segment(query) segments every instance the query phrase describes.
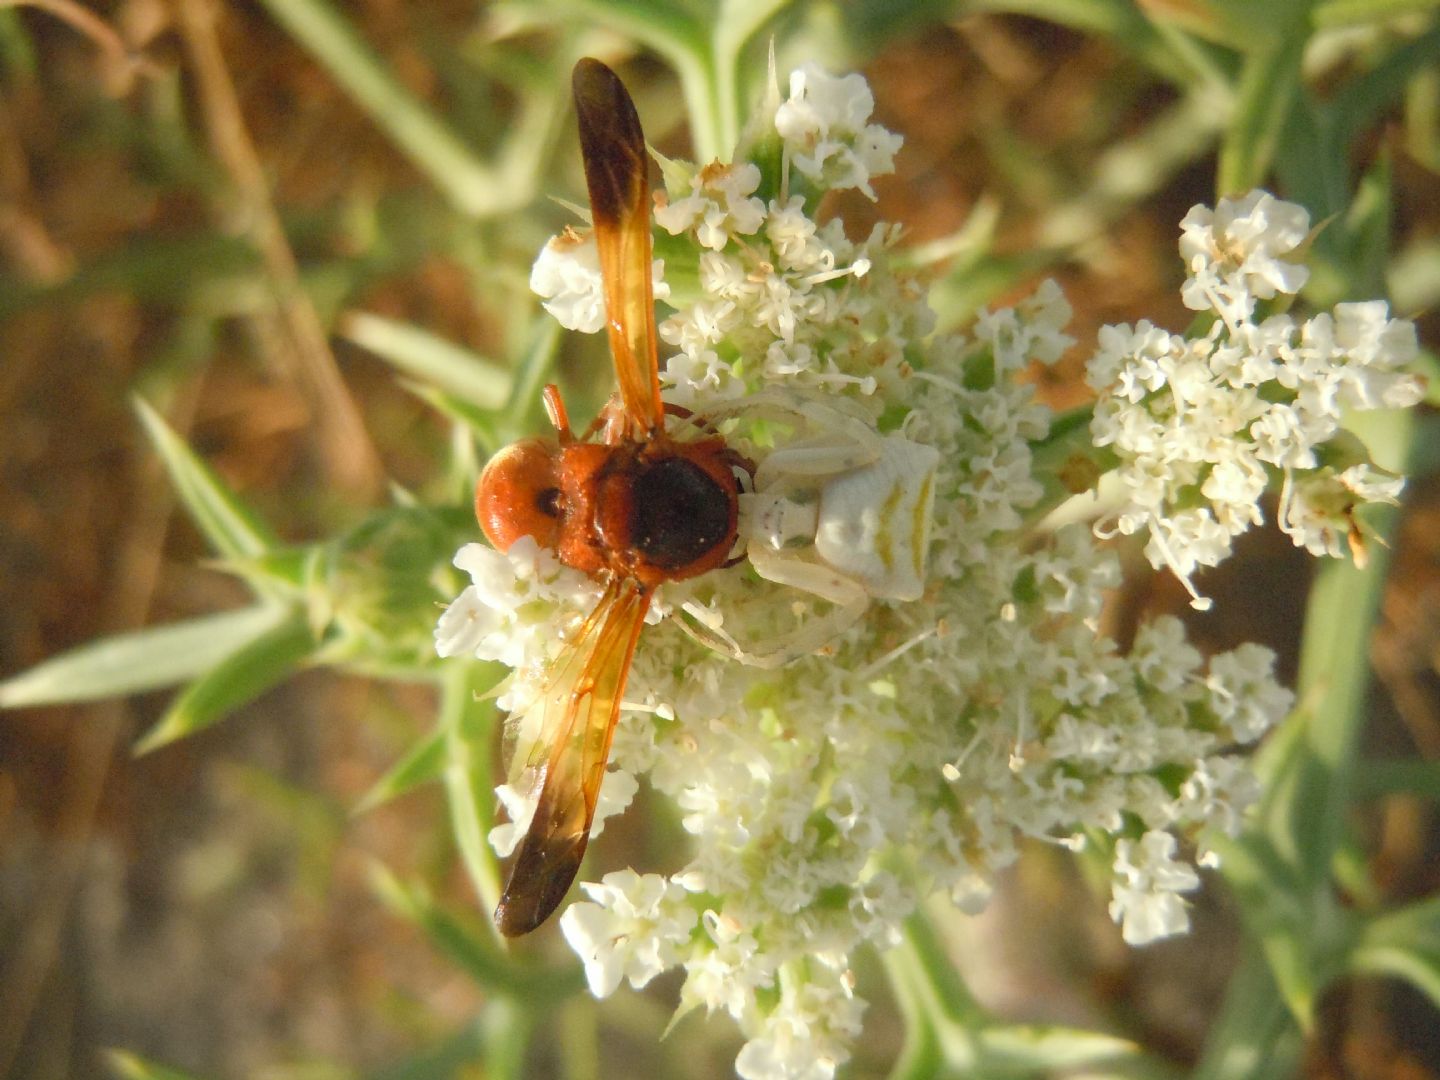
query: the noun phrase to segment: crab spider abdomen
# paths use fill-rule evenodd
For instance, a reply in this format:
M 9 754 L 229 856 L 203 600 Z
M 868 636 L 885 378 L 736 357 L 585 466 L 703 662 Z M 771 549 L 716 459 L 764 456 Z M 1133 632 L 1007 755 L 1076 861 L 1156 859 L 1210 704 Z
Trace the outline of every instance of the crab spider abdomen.
M 923 594 L 934 498 L 934 479 L 940 456 L 936 449 L 893 434 L 881 441 L 879 455 L 874 461 L 831 478 L 822 486 L 814 541 L 817 554 L 831 566 L 861 582 L 870 596 L 883 599 L 916 600 Z

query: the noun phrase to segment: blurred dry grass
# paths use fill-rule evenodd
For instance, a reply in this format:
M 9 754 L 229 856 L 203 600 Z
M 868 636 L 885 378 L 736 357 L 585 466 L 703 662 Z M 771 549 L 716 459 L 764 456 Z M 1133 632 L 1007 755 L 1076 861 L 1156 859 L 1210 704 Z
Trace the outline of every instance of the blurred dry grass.
M 126 747 L 159 713 L 156 699 L 0 715 L 0 1074 L 37 1079 L 102 1075 L 101 1048 L 118 1045 L 209 1076 L 277 1075 L 280 1063 L 330 1061 L 370 1070 L 452 1030 L 474 1012 L 480 993 L 377 905 L 366 883 L 367 861 L 440 875 L 448 858 L 439 799 L 423 793 L 354 821 L 346 811 L 424 722 L 431 708 L 424 692 L 318 675 L 285 686 L 221 727 L 137 761 Z M 103 14 L 158 70 L 122 90 L 94 46 L 47 13 L 0 11 L 36 49 L 32 75 L 9 62 L 0 92 L 0 285 L 0 312 L 0 674 L 109 632 L 224 607 L 240 598 L 180 518 L 132 417 L 128 395 L 144 386 L 213 465 L 289 537 L 314 537 L 346 517 L 345 490 L 374 493 L 373 479 L 327 440 L 315 390 L 293 363 L 293 327 L 222 274 L 197 290 L 183 262 L 234 257 L 216 238 L 256 229 L 254 197 L 207 140 L 217 109 L 199 95 L 194 47 L 174 13 L 199 9 L 187 0 L 116 0 Z M 1102 147 L 1166 102 L 1113 47 L 1028 19 L 974 18 L 892 42 L 868 67 L 883 122 L 907 137 L 899 176 L 880 183 L 880 211 L 922 242 L 958 228 L 983 191 L 1006 191 L 999 247 L 1021 253 L 1034 243 L 1034 213 L 1054 192 L 1024 183 L 1023 160 L 1003 166 L 1002 139 L 1051 157 L 1046 182 L 1079 181 Z M 1085 1019 L 1123 1029 L 1180 1064 L 1195 1058 L 1235 948 L 1233 913 L 1219 895 L 1204 899 L 1193 937 L 1138 953 L 1125 950 L 1068 866 L 1041 855 L 972 943 L 991 961 L 993 1000 L 1016 1016 Z M 423 183 L 321 71 L 251 4 L 223 6 L 218 41 L 256 161 L 302 269 L 353 256 L 343 210 L 387 196 L 424 198 Z M 1440 496 L 1433 482 L 1416 485 L 1375 645 L 1374 750 L 1440 754 L 1440 576 L 1437 572 Z M 1190 204 L 1212 198 L 1206 161 L 1098 236 L 1061 274 L 1083 343 L 1099 324 L 1145 316 L 1178 328 L 1187 321 L 1176 296 L 1175 224 Z M 1375 982 L 1345 985 L 1327 1000 L 1305 1070 L 1311 1077 L 1409 1078 L 1436 1075 L 1438 1017 L 1406 990 Z M 1307 567 L 1284 540 L 1267 533 L 1206 585 L 1218 614 L 1191 623 L 1198 640 L 1218 648 L 1255 637 L 1276 645 L 1292 666 Z M 376 261 L 345 302 L 405 319 L 486 352 L 500 349 L 496 328 L 467 270 L 417 244 Z M 422 484 L 444 428 L 373 362 L 337 346 L 339 369 L 387 476 Z M 365 0 L 346 7 L 358 28 L 413 90 L 443 106 L 432 43 L 470 25 L 471 4 Z M 1397 898 L 1440 889 L 1434 805 L 1391 798 L 1356 823 Z M 600 1075 L 632 1075 L 673 1053 L 608 1026 Z M 1434 175 L 1402 164 L 1400 202 L 1415 229 L 1440 225 Z M 1183 601 L 1167 583 L 1143 578 L 1120 607 L 1121 625 Z M 84 272 L 134 264 L 159 243 L 182 253 L 158 275 Z M 1043 387 L 1057 405 L 1078 401 L 1078 352 Z M 859 1060 L 881 1070 L 894 1037 L 882 1028 Z M 733 1048 L 711 1044 L 701 1060 L 725 1076 Z M 663 1025 L 660 1005 L 622 1023 Z M 644 843 L 628 825 L 607 844 Z

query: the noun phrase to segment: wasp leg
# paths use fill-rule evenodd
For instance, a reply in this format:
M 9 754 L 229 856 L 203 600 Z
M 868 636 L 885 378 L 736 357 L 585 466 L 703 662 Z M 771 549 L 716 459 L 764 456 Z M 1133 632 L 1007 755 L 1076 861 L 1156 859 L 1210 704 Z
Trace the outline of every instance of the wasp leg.
M 552 383 L 545 386 L 542 391 L 542 401 L 549 420 L 556 429 L 561 443 L 566 444 L 574 440 L 567 412 L 560 394 L 558 386 Z

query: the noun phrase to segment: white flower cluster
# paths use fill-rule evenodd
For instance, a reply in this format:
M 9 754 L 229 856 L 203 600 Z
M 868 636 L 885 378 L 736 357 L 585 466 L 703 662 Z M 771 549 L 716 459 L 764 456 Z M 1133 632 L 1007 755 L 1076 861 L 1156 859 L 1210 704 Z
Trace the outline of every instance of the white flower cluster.
M 1113 848 L 1111 914 L 1134 945 L 1184 930 L 1198 865 L 1214 863 L 1205 836 L 1234 833 L 1259 791 L 1239 748 L 1252 743 L 1287 712 L 1292 696 L 1273 681 L 1271 653 L 1252 645 L 1204 661 L 1172 618 L 1142 627 L 1127 655 L 1098 631 L 1104 594 L 1119 581 L 1118 563 L 1083 526 L 1035 536 L 1045 491 L 1031 449 L 1050 434 L 1052 417 L 1018 376 L 1034 362 L 1052 363 L 1067 347 L 1068 303 L 1052 283 L 1017 307 L 984 315 L 968 336 L 937 334 L 920 285 L 889 266 L 890 229 L 852 243 L 838 222 L 815 223 L 818 188 L 803 196 L 786 188 L 790 168 L 823 185 L 865 186 L 899 141 L 866 123 L 873 102 L 863 80 L 804 70 L 775 118 L 786 160 L 780 177 L 763 177 L 755 163 L 666 168 L 672 189 L 656 220 L 666 231 L 673 314 L 663 322 L 665 399 L 723 420 L 728 442 L 760 465 L 786 448 L 786 425 L 746 402 L 816 402 L 808 417 L 858 418 L 938 452 L 927 586 L 919 600 L 878 600 L 824 651 L 769 669 L 701 645 L 679 618 L 684 611 L 746 643 L 825 613 L 825 600 L 758 575 L 750 561 L 660 590 L 671 617 L 646 628 L 636 654 L 610 762 L 675 802 L 694 846 L 670 868 L 608 872 L 563 913 L 560 924 L 598 996 L 682 969 L 681 1009 L 728 1013 L 748 1039 L 736 1063 L 741 1077 L 828 1079 L 849 1056 L 864 1010 L 849 963 L 857 947 L 893 945 L 921 899 L 938 891 L 973 912 L 1028 838 L 1078 848 L 1099 839 Z M 440 623 L 440 652 L 505 659 L 533 686 L 558 644 L 536 625 L 573 625 L 596 588 L 530 546 L 482 556 L 472 545 L 457 560 L 475 580 Z M 1210 442 L 1242 432 L 1232 404 L 1221 421 L 1180 406 L 1197 382 L 1226 386 L 1254 364 L 1227 334 L 1205 346 L 1203 381 L 1169 334 L 1109 329 L 1096 370 L 1109 363 L 1101 412 L 1126 431 L 1125 408 L 1176 402 L 1163 436 L 1184 446 L 1181 422 L 1202 424 Z M 1351 307 L 1300 335 L 1309 369 L 1291 382 L 1293 409 L 1325 380 L 1335 400 L 1399 395 L 1376 381 L 1393 366 L 1395 329 Z M 1255 279 L 1293 283 L 1238 239 L 1239 210 L 1222 203 L 1229 225 L 1211 227 L 1228 260 L 1210 291 Z M 1144 522 L 1186 552 L 1160 500 Z M 1148 466 L 1161 493 L 1173 462 L 1161 454 Z M 1239 484 L 1199 464 L 1193 484 Z M 1321 346 L 1321 325 L 1346 346 Z M 550 265 L 552 279 L 583 277 Z
M 532 291 L 544 301 L 543 306 L 564 328 L 587 333 L 596 333 L 606 325 L 603 283 L 600 271 L 598 249 L 593 232 L 567 228 L 548 242 L 533 265 L 529 283 Z M 653 267 L 655 300 L 665 300 L 670 295 L 663 279 L 663 262 L 656 260 Z
M 856 73 L 836 78 L 814 64 L 807 64 L 790 74 L 790 97 L 778 107 L 774 120 L 776 131 L 785 141 L 790 166 L 822 188 L 833 190 L 857 188 L 873 199 L 870 177 L 893 172 L 893 157 L 903 143 L 901 137 L 878 125 L 868 123 L 875 101 L 863 77 Z
M 678 350 L 667 362 L 664 374 L 677 403 L 692 406 L 704 399 L 740 396 L 757 385 L 783 383 L 813 390 L 856 387 L 866 396 L 874 393 L 880 372 L 893 371 L 906 343 L 913 295 L 896 311 L 898 282 L 889 277 L 869 289 L 858 284 L 891 240 L 891 232 L 879 227 L 864 245 L 850 243 L 838 218 L 821 227 L 807 215 L 805 201 L 799 194 L 765 203 L 751 194 L 759 183 L 759 170 L 751 163 L 707 166 L 694 175 L 692 194 L 657 210 L 657 222 L 671 234 L 693 239 L 698 253 L 695 269 L 699 292 L 659 326 L 660 339 Z M 859 350 L 869 353 L 866 362 L 854 363 Z M 745 367 L 759 367 L 747 384 Z
M 562 641 L 556 630 L 557 612 L 575 614 L 595 604 L 601 591 L 597 583 L 559 562 L 553 551 L 543 549 L 529 536 L 521 538 L 504 554 L 478 542 L 464 545 L 454 558 L 454 565 L 469 575 L 472 582 L 442 614 L 436 630 L 437 651 L 441 657 L 466 656 L 501 662 L 532 680 L 539 680 L 548 661 L 559 652 Z M 500 708 L 513 709 L 520 703 L 508 696 L 501 699 Z
M 1301 322 L 1286 312 L 1259 318 L 1259 301 L 1295 293 L 1306 282 L 1308 270 L 1287 259 L 1307 237 L 1308 217 L 1304 209 L 1257 190 L 1238 200 L 1222 200 L 1216 210 L 1196 206 L 1183 221 L 1180 248 L 1189 275 L 1181 292 L 1187 306 L 1214 318 L 1209 331 L 1196 337 L 1173 334 L 1147 322 L 1103 328 L 1086 377 L 1099 396 L 1092 425 L 1095 445 L 1114 449 L 1125 502 L 1113 517 L 1113 528 L 1122 534 L 1148 533 L 1146 553 L 1153 567 L 1170 567 L 1204 608 L 1191 580 L 1199 568 L 1216 565 L 1229 555 L 1234 537 L 1262 520 L 1261 497 L 1277 478 L 1281 487 L 1279 526 L 1312 554 L 1343 555 L 1342 537 L 1359 538 L 1355 509 L 1370 501 L 1394 501 L 1403 481 L 1352 455 L 1338 436 L 1346 410 L 1407 407 L 1424 392 L 1420 380 L 1405 370 L 1419 351 L 1413 322 L 1390 318 L 1385 302 L 1347 303 Z

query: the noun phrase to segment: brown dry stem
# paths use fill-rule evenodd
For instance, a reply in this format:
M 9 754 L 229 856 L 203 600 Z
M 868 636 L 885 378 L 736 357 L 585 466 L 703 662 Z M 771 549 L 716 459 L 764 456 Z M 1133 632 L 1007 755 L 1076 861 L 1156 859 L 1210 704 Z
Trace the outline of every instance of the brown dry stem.
M 271 287 L 274 309 L 258 328 L 260 340 L 273 342 L 286 374 L 295 380 L 310 410 L 326 472 L 340 487 L 357 498 L 372 500 L 379 492 L 384 472 L 358 409 L 343 382 L 321 320 L 301 284 L 298 265 L 275 208 L 263 168 L 245 124 L 237 94 L 216 33 L 217 13 L 211 0 L 176 0 L 175 10 L 198 91 L 200 108 L 215 152 L 232 180 L 238 201 L 230 224 L 246 233 L 261 253 Z

